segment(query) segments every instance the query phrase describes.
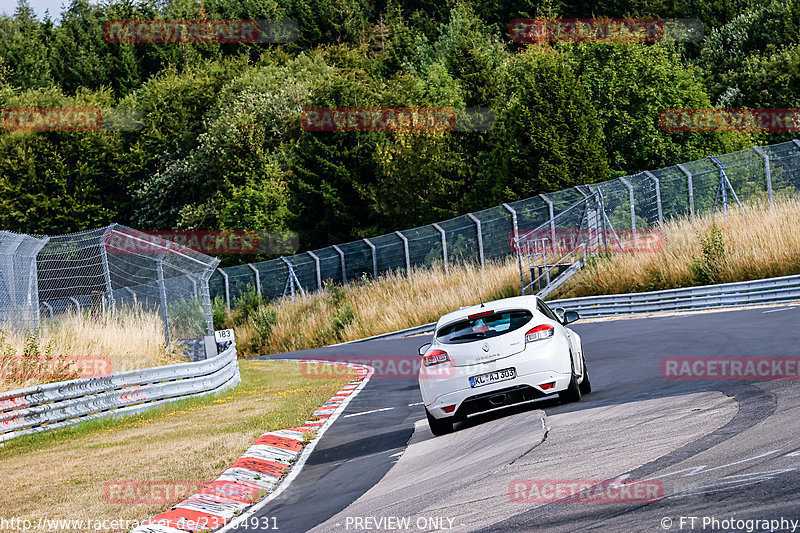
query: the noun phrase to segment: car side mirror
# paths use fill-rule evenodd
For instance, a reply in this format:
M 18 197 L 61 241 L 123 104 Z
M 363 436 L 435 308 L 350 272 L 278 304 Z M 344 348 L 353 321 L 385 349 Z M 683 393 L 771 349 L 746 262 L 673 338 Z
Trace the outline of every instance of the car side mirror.
M 558 307 L 553 310 L 553 311 L 558 317 L 561 321 L 562 323 L 564 322 L 564 318 L 565 310 L 563 307 Z
M 568 324 L 576 321 L 580 319 L 580 316 L 578 312 L 574 311 L 566 311 L 565 310 L 563 323 Z
M 424 355 L 427 351 L 432 345 L 431 343 L 427 343 L 419 347 L 419 355 Z

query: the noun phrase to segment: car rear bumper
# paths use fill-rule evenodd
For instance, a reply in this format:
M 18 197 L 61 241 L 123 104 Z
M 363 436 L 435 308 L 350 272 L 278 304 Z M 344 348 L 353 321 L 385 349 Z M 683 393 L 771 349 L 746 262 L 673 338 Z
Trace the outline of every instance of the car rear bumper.
M 563 373 L 551 371 L 539 371 L 518 376 L 514 379 L 474 388 L 470 387 L 442 394 L 429 404 L 426 403 L 426 408 L 435 419 L 453 416 L 463 419 L 470 415 L 541 398 L 558 392 L 567 389 L 571 378 L 571 372 Z M 541 384 L 555 382 L 553 387 L 546 390 L 541 388 Z M 455 406 L 454 411 L 446 412 L 443 408 Z

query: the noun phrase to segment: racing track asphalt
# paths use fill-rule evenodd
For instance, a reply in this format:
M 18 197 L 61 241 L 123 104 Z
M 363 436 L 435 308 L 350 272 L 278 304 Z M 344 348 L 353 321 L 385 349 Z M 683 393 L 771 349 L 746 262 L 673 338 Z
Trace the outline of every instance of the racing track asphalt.
M 772 416 L 778 402 L 774 393 L 751 382 L 717 381 L 666 381 L 659 376 L 658 363 L 664 356 L 800 356 L 800 308 L 782 306 L 773 308 L 759 308 L 578 323 L 570 326 L 581 335 L 594 391 L 577 404 L 564 405 L 554 400 L 542 400 L 525 409 L 543 409 L 548 416 L 565 415 L 585 409 L 716 390 L 736 399 L 740 407 L 731 421 L 725 426 L 630 472 L 631 478 L 642 478 L 713 448 Z M 391 379 L 373 378 L 322 438 L 300 474 L 282 494 L 257 511 L 256 516 L 275 517 L 280 532 L 306 532 L 344 510 L 383 478 L 408 443 L 416 422 L 425 417 L 415 379 Z M 637 509 L 602 509 L 578 516 L 556 503 L 502 517 L 483 531 L 511 531 L 537 529 L 568 529 L 581 522 L 585 526 L 613 519 L 615 527 L 626 523 L 625 530 L 658 530 L 638 528 Z M 413 356 L 429 336 L 381 340 L 268 356 L 272 359 L 331 359 L 357 361 L 379 360 L 395 356 Z M 793 509 L 800 518 L 792 488 L 800 487 L 800 475 L 795 471 L 778 474 L 756 485 L 741 486 L 726 506 L 735 509 L 759 508 L 768 497 L 789 515 Z M 785 443 L 796 449 L 800 423 L 785 428 Z M 483 421 L 508 415 L 502 412 L 457 426 L 478 429 Z M 673 501 L 674 514 L 692 514 L 684 500 Z M 794 392 L 797 381 L 782 382 Z M 627 513 L 626 520 L 620 521 L 619 515 Z

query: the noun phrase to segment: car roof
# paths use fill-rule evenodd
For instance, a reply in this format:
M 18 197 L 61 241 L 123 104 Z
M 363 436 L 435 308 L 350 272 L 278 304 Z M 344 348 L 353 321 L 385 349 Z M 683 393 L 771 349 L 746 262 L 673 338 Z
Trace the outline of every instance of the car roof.
M 465 319 L 469 316 L 477 313 L 489 311 L 498 311 L 514 309 L 526 309 L 536 313 L 537 309 L 537 296 L 533 295 L 512 297 L 466 307 L 460 309 L 443 315 L 437 322 L 436 327 L 438 329 L 442 325 L 451 323 L 461 319 Z

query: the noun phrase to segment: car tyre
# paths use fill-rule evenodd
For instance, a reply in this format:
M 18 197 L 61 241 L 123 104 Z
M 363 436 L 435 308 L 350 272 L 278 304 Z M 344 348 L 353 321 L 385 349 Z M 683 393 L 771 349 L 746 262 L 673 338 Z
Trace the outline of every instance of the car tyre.
M 441 419 L 434 418 L 426 408 L 425 411 L 429 427 L 434 436 L 439 436 L 453 432 L 453 417 L 449 417 Z
M 582 395 L 580 386 L 578 383 L 576 374 L 574 372 L 574 364 L 572 366 L 571 378 L 567 389 L 558 392 L 559 398 L 566 403 L 570 403 L 580 401 Z M 572 360 L 571 354 L 569 359 Z
M 591 393 L 592 389 L 587 367 L 586 368 L 585 358 L 583 358 L 583 366 L 584 374 L 583 379 L 579 387 L 581 394 L 583 395 Z

